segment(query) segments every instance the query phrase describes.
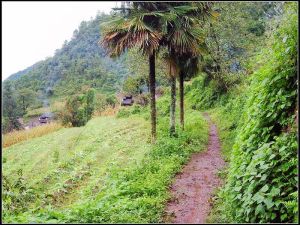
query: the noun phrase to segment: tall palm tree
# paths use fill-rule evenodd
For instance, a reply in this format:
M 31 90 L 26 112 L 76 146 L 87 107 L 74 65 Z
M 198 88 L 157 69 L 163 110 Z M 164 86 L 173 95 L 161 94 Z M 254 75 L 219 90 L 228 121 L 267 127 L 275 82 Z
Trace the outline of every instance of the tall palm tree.
M 123 10 L 123 16 L 116 16 L 116 19 L 105 24 L 104 31 L 104 36 L 102 42 L 103 46 L 108 49 L 111 56 L 118 56 L 126 50 L 138 45 L 143 54 L 149 55 L 149 78 L 151 110 L 151 137 L 153 143 L 156 138 L 156 115 L 155 92 L 155 56 L 160 46 L 168 46 L 169 53 L 173 51 L 175 55 L 189 54 L 195 56 L 199 54 L 199 43 L 203 41 L 201 34 L 202 28 L 199 22 L 205 15 L 203 12 L 209 12 L 210 7 L 210 3 L 186 3 L 162 2 L 158 3 L 150 2 L 133 2 L 129 8 Z M 176 78 L 175 83 L 176 86 Z
M 185 54 L 178 57 L 178 64 L 180 69 L 179 74 L 179 86 L 180 106 L 180 121 L 181 129 L 184 130 L 184 82 L 185 78 L 195 76 L 199 71 L 199 64 L 198 62 L 200 57 L 198 56 L 194 56 L 187 54 Z
M 160 25 L 159 21 L 160 17 L 156 10 L 158 7 L 157 3 L 153 3 L 133 2 L 132 7 L 128 9 L 126 16 L 120 16 L 116 15 L 115 19 L 104 24 L 102 24 L 103 28 L 103 38 L 101 43 L 108 51 L 111 57 L 119 56 L 128 49 L 137 46 L 141 50 L 143 54 L 148 55 L 149 59 L 149 76 L 150 96 L 151 118 L 151 136 L 152 144 L 156 139 L 156 113 L 155 90 L 155 61 L 156 53 L 159 49 L 160 42 L 161 38 Z
M 170 97 L 171 97 L 170 112 L 170 136 L 174 136 L 175 134 L 175 119 L 176 99 L 176 78 L 178 75 L 179 70 L 178 65 L 178 64 L 176 61 L 176 57 L 174 54 L 166 53 L 162 57 L 167 64 L 169 75 L 169 80 L 171 88 Z
M 211 9 L 211 3 L 199 2 L 178 2 L 174 3 L 170 3 L 171 5 L 170 15 L 165 17 L 166 18 L 165 27 L 165 37 L 163 37 L 163 42 L 168 46 L 169 52 L 174 51 L 175 60 L 180 68 L 179 77 L 180 106 L 180 123 L 183 130 L 184 128 L 184 81 L 185 77 L 193 75 L 198 72 L 198 61 L 199 57 L 205 50 L 205 46 L 203 30 L 202 26 L 203 22 L 209 18 L 216 16 Z

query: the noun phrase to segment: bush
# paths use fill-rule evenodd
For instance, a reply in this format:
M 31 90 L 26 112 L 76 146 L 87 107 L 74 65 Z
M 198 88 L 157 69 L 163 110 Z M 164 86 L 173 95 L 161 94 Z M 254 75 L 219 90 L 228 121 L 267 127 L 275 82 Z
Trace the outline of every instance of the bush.
M 297 222 L 298 207 L 297 200 L 298 196 L 297 191 L 298 176 L 297 165 L 297 140 L 295 122 L 295 117 L 297 105 L 297 72 L 296 68 L 297 52 L 297 20 L 296 5 L 295 8 L 290 8 L 284 18 L 270 49 L 266 49 L 261 56 L 263 65 L 253 76 L 248 95 L 243 122 L 233 149 L 227 184 L 222 194 L 225 201 L 229 219 L 236 222 L 268 223 L 272 222 L 278 223 Z
M 125 118 L 130 116 L 131 115 L 131 111 L 129 109 L 125 108 L 121 108 L 118 112 L 116 116 L 118 118 Z
M 137 114 L 141 113 L 144 108 L 142 106 L 134 104 L 133 106 L 125 107 L 121 108 L 118 112 L 117 114 L 117 118 L 125 118 L 130 116 L 131 115 Z
M 61 113 L 60 117 L 61 117 L 63 125 L 67 125 L 71 124 L 73 127 L 84 126 L 87 122 L 87 121 L 91 119 L 94 109 L 94 98 L 95 94 L 93 89 L 89 90 L 84 94 L 73 96 L 68 98 L 66 104 L 65 111 Z
M 4 217 L 8 217 L 9 214 L 17 214 L 21 212 L 24 212 L 27 208 L 27 203 L 32 200 L 36 199 L 36 195 L 35 191 L 27 186 L 22 175 L 22 171 L 21 169 L 16 172 L 14 181 L 9 181 L 9 180 L 6 176 L 2 176 L 3 187 L 2 192 L 2 199 L 3 197 L 2 204 L 4 216 Z
M 115 107 L 115 105 L 116 105 L 118 101 L 115 95 L 110 95 L 106 97 L 106 105 L 108 106 Z

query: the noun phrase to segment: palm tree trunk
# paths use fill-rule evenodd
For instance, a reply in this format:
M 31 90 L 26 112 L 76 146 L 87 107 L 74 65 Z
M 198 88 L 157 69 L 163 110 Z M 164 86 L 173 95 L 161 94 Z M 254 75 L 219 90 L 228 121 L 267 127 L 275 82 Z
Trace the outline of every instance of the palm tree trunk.
M 150 94 L 150 98 L 151 116 L 151 141 L 153 144 L 156 140 L 156 111 L 155 92 L 155 52 L 153 52 L 153 53 L 149 55 L 149 80 Z
M 176 100 L 176 78 L 173 76 L 172 75 L 170 79 L 171 89 L 171 96 L 170 113 L 170 136 L 174 136 L 175 134 L 175 116 Z
M 182 71 L 180 71 L 179 78 L 179 84 L 180 100 L 180 122 L 182 130 L 184 130 L 184 72 Z

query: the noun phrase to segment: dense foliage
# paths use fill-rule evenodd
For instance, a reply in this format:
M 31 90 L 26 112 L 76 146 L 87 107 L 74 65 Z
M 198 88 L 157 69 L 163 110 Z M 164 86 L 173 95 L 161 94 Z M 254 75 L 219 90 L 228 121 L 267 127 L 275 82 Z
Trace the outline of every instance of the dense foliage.
M 203 74 L 195 79 L 187 89 L 187 98 L 191 107 L 202 110 L 210 108 L 214 118 L 219 124 L 224 156 L 229 162 L 225 188 L 219 192 L 219 198 L 216 203 L 216 207 L 212 213 L 213 222 L 297 222 L 298 206 L 297 201 L 298 197 L 297 188 L 298 179 L 297 160 L 297 123 L 296 118 L 297 112 L 297 57 L 298 33 L 297 10 L 295 4 L 286 4 L 284 15 L 273 22 L 273 28 L 267 33 L 269 41 L 265 42 L 266 46 L 249 66 L 254 72 L 249 78 L 243 77 L 238 85 L 232 85 L 225 95 L 217 87 L 218 80 L 208 80 L 207 75 Z
M 296 222 L 298 210 L 297 203 L 297 185 L 298 181 L 297 172 L 297 150 L 296 123 L 295 119 L 297 98 L 297 73 L 296 69 L 297 51 L 297 43 L 298 37 L 297 30 L 297 10 L 295 6 L 287 9 L 286 15 L 282 20 L 280 27 L 276 34 L 271 47 L 262 53 L 262 57 L 269 56 L 261 61 L 261 66 L 253 75 L 249 97 L 247 101 L 245 115 L 242 127 L 233 150 L 228 182 L 226 189 L 228 193 L 228 204 L 231 204 L 230 210 L 234 219 L 239 222 Z
M 21 113 L 17 106 L 17 98 L 13 88 L 10 82 L 2 88 L 3 95 L 2 96 L 3 111 L 2 118 L 2 132 L 6 132 L 10 131 L 14 129 L 19 129 L 21 125 L 18 120 L 18 117 Z
M 214 4 L 214 9 L 220 12 L 218 18 L 205 26 L 208 38 L 205 40 L 208 47 L 206 52 L 209 54 L 204 55 L 202 63 L 202 69 L 208 74 L 208 79 L 218 81 L 213 85 L 216 85 L 219 92 L 225 92 L 229 90 L 232 85 L 239 83 L 241 75 L 249 74 L 251 72 L 251 68 L 249 68 L 249 58 L 256 54 L 264 44 L 266 31 L 268 27 L 268 21 L 278 15 L 282 9 L 282 2 L 237 2 L 233 4 L 228 4 L 221 2 L 218 3 Z
M 64 125 L 68 125 L 70 124 L 75 127 L 79 126 L 83 126 L 91 119 L 95 106 L 95 92 L 93 89 L 89 89 L 91 90 L 88 90 L 84 93 L 80 95 L 77 95 L 69 97 L 66 102 L 65 109 L 62 113 L 61 118 Z

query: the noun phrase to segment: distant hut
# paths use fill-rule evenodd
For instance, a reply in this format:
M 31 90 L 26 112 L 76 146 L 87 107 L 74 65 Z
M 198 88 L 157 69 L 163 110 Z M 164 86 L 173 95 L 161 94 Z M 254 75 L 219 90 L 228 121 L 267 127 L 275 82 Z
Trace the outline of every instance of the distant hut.
M 54 115 L 50 112 L 42 114 L 39 118 L 39 122 L 42 123 L 49 123 L 53 116 Z
M 133 103 L 134 102 L 133 99 L 132 95 L 128 95 L 130 96 L 126 96 L 122 99 L 121 104 L 121 106 L 131 106 Z

